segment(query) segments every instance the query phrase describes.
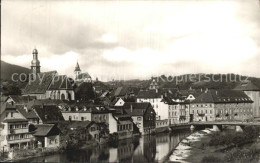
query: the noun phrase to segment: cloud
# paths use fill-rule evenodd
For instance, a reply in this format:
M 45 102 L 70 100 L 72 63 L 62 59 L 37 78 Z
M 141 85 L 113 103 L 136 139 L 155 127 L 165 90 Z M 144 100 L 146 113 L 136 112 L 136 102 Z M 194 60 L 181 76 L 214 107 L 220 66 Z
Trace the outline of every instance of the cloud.
M 90 1 L 75 1 L 71 2 L 49 1 L 2 1 L 2 58 L 8 62 L 29 67 L 32 55 L 32 50 L 35 46 L 39 52 L 39 57 L 43 71 L 56 69 L 62 74 L 72 74 L 77 60 L 83 70 L 88 72 L 93 76 L 101 76 L 108 79 L 111 74 L 128 78 L 146 78 L 154 74 L 172 74 L 204 72 L 225 73 L 233 72 L 237 73 L 250 74 L 260 77 L 259 69 L 260 29 L 260 9 L 258 0 L 248 1 L 209 1 L 202 0 L 198 1 L 167 1 L 163 2 L 155 1 L 102 1 L 98 2 Z

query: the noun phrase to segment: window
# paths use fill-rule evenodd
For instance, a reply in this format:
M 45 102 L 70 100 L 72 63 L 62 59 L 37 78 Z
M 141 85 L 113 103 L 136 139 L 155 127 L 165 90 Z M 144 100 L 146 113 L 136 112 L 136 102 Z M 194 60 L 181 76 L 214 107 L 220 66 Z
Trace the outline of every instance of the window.
M 84 121 L 84 117 L 81 117 L 81 121 Z
M 55 138 L 55 144 L 59 143 L 58 142 L 57 138 L 56 140 Z
M 8 117 L 8 113 L 6 113 L 6 117 Z
M 137 120 L 140 121 L 143 119 L 141 117 L 137 117 Z
M 49 144 L 52 144 L 52 140 L 49 140 Z
M 210 114 L 212 114 L 212 110 L 210 110 Z
M 11 117 L 13 117 L 13 112 L 11 112 Z

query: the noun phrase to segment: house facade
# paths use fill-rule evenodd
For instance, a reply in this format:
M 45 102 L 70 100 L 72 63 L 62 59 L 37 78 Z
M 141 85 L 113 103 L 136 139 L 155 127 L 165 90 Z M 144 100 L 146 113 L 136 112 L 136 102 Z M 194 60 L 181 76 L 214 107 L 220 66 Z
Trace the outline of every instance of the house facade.
M 0 135 L 0 148 L 6 150 L 4 151 L 8 151 L 18 149 L 24 149 L 28 147 L 33 138 L 32 134 L 29 132 L 28 125 L 28 121 L 18 110 L 17 112 L 16 106 L 6 103 L 2 105 L 1 106 L 1 117 L 0 128 L 1 126 Z
M 134 124 L 139 128 L 139 132 L 143 135 L 151 134 L 154 130 L 155 132 L 156 122 L 156 114 L 153 108 L 150 103 L 144 103 L 146 102 L 140 103 L 127 102 L 122 106 L 115 107 L 117 108 L 115 109 L 124 110 L 132 119 Z
M 196 100 L 192 101 L 190 110 L 192 111 L 190 113 L 192 117 L 190 121 L 243 121 L 248 120 L 253 118 L 253 109 L 252 105 L 253 101 L 242 91 L 232 90 L 210 90 L 200 95 Z
M 252 106 L 253 108 L 253 116 L 256 117 L 260 117 L 260 88 L 259 88 L 252 83 L 253 82 L 247 81 L 245 81 L 241 83 L 233 90 L 238 90 L 242 91 L 249 97 L 253 100 Z

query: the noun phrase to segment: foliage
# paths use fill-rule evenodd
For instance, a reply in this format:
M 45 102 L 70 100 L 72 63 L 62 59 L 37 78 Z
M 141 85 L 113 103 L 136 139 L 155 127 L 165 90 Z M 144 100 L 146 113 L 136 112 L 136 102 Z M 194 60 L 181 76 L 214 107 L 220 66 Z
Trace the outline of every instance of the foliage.
M 218 163 L 223 162 L 221 159 L 215 156 L 209 155 L 211 156 L 204 156 L 201 162 L 204 163 Z
M 244 132 L 242 133 L 233 132 L 223 133 L 217 133 L 213 134 L 210 141 L 209 142 L 209 146 L 225 145 L 229 145 L 234 144 L 236 145 L 250 141 L 258 137 L 260 129 L 258 128 L 260 127 L 252 126 L 248 126 L 244 128 Z
M 248 149 L 243 149 L 235 148 L 230 151 L 226 153 L 225 158 L 228 162 L 258 162 L 259 160 L 259 156 L 260 150 L 255 148 L 256 147 L 252 147 Z

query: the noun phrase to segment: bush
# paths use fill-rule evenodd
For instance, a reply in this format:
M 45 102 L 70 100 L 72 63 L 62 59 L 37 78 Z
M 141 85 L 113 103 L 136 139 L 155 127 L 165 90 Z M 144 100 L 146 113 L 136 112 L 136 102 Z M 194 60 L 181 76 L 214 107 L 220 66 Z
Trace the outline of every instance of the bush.
M 218 163 L 223 162 L 221 159 L 215 156 L 204 156 L 201 162 L 204 163 Z
M 226 153 L 225 158 L 228 162 L 258 162 L 259 158 L 259 156 L 260 150 L 259 150 L 254 147 L 252 147 L 248 149 L 241 149 L 235 148 L 230 151 Z
M 258 137 L 259 133 L 259 127 L 252 126 L 248 126 L 244 128 L 244 132 L 242 133 L 233 132 L 221 133 L 217 133 L 213 134 L 210 141 L 209 142 L 209 146 L 226 145 L 238 144 L 245 143 L 249 141 L 251 141 Z

